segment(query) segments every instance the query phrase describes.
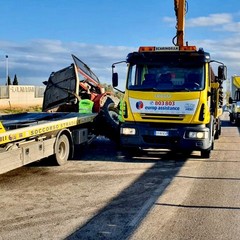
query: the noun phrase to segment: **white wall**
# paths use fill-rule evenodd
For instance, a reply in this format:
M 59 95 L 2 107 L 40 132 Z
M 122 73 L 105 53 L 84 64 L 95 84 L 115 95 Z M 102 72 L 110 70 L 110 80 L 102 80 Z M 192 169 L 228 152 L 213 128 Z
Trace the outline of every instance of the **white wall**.
M 29 85 L 9 85 L 8 88 L 8 98 L 1 98 L 0 101 L 0 109 L 19 108 L 23 107 L 42 106 L 43 98 L 44 97 L 40 97 L 36 98 L 35 95 L 35 86 Z

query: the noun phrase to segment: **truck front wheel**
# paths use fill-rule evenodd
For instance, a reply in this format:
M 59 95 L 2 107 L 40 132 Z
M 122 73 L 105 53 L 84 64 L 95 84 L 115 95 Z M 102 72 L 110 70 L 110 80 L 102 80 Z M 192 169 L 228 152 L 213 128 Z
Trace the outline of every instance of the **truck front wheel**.
M 201 157 L 204 158 L 209 159 L 211 155 L 211 152 L 214 148 L 214 139 L 212 136 L 212 142 L 211 147 L 207 149 L 201 150 Z
M 210 158 L 211 153 L 211 149 L 207 149 L 205 150 L 201 150 L 201 158 L 208 158 L 206 159 Z
M 56 162 L 59 166 L 65 164 L 67 162 L 70 152 L 70 145 L 68 137 L 64 134 L 63 134 L 59 136 L 60 137 L 56 139 L 54 150 L 55 150 L 55 156 Z
M 214 147 L 214 138 L 215 140 L 214 131 L 214 118 L 212 115 L 211 118 L 209 125 L 208 123 L 209 133 L 210 133 L 209 136 L 209 142 L 211 143 L 209 148 L 201 150 L 201 157 L 204 158 L 208 158 L 206 159 L 210 158 L 211 152 L 212 149 L 213 151 Z M 216 130 L 219 131 L 219 129 Z

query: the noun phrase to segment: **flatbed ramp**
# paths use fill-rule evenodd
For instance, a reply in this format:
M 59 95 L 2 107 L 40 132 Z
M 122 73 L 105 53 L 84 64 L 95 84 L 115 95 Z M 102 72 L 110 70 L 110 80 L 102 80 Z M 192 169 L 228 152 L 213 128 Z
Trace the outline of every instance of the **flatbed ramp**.
M 89 138 L 89 130 L 91 127 L 87 126 L 92 123 L 97 114 L 93 113 L 88 114 L 84 114 L 73 112 L 69 113 L 61 112 L 47 113 L 41 112 L 43 113 L 25 113 L 5 115 L 0 116 L 0 174 L 14 169 L 49 156 L 54 155 L 58 165 L 64 164 L 73 153 L 75 144 L 80 144 L 88 142 Z

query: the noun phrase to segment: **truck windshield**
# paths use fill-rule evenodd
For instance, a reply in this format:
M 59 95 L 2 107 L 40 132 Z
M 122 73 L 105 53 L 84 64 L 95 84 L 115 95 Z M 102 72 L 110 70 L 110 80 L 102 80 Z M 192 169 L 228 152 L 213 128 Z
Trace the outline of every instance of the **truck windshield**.
M 163 64 L 159 65 L 139 64 L 137 65 L 130 65 L 128 75 L 127 88 L 131 90 L 162 91 L 198 91 L 203 90 L 204 86 L 204 67 L 201 65 L 197 66 L 190 64 L 178 65 L 180 64 L 169 64 L 169 66 Z

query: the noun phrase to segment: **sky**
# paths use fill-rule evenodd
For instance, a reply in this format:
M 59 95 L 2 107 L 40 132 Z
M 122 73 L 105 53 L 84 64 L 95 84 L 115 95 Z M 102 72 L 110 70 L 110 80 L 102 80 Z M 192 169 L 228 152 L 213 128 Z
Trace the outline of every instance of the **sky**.
M 125 60 L 128 52 L 137 51 L 139 46 L 173 46 L 172 39 L 176 33 L 176 21 L 174 9 L 174 0 L 70 0 L 0 0 L 0 85 L 5 85 L 7 72 L 13 82 L 16 73 L 19 84 L 28 85 L 43 86 L 42 82 L 47 80 L 50 74 L 68 66 L 73 62 L 71 54 L 73 54 L 86 63 L 98 77 L 102 83 L 111 84 L 111 65 L 115 62 Z M 240 0 L 187 0 L 188 7 L 185 26 L 185 40 L 191 45 L 195 45 L 202 48 L 211 54 L 211 58 L 225 63 L 228 69 L 228 78 L 234 75 L 240 75 Z

